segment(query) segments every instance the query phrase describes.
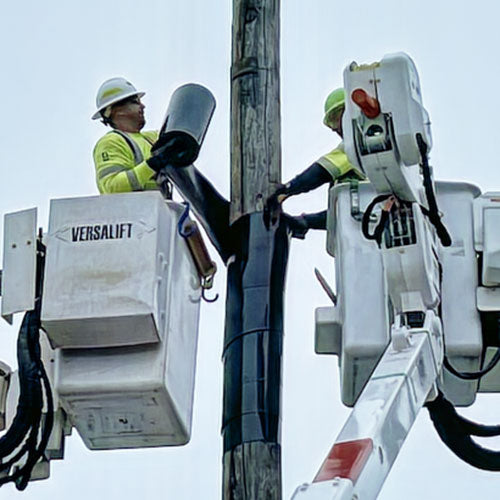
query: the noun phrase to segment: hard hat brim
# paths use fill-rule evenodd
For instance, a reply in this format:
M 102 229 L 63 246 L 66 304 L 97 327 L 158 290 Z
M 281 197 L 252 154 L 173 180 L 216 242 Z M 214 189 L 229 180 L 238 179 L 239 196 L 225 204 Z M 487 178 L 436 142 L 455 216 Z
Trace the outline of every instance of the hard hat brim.
M 127 94 L 121 95 L 116 99 L 114 100 L 111 100 L 105 104 L 104 104 L 92 115 L 91 119 L 94 120 L 102 118 L 102 111 L 103 111 L 110 106 L 111 106 L 118 103 L 119 102 L 128 98 L 136 95 L 140 98 L 142 98 L 145 94 L 145 92 L 137 91 L 133 91 Z
M 323 122 L 327 127 L 331 127 L 335 117 L 338 119 L 336 116 L 338 113 L 340 115 L 343 109 L 344 111 L 345 107 L 345 103 L 337 103 L 328 110 L 325 114 Z

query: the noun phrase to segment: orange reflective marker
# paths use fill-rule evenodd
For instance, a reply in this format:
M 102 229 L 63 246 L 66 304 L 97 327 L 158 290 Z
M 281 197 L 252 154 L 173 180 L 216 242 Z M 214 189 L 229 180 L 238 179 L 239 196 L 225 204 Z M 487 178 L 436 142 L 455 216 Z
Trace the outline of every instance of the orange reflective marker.
M 313 481 L 314 482 L 319 482 L 331 480 L 337 477 L 350 479 L 354 484 L 357 480 L 373 449 L 373 441 L 369 438 L 339 443 L 334 445 Z
M 372 119 L 377 117 L 380 113 L 380 104 L 376 98 L 370 96 L 364 89 L 358 88 L 351 93 L 351 97 L 354 103 L 356 103 L 361 109 L 364 115 L 368 118 Z

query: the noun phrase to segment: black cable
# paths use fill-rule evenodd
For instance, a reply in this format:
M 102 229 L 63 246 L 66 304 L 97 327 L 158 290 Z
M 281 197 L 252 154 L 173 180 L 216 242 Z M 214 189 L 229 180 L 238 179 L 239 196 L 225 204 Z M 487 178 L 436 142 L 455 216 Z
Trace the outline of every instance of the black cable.
M 39 427 L 36 423 L 35 425 L 31 427 L 28 437 L 24 446 L 24 451 L 20 458 L 27 453 L 28 455 L 28 460 L 30 456 L 36 448 L 36 439 L 39 431 Z M 5 476 L 0 478 L 0 486 L 1 486 L 9 482 L 15 482 L 22 476 L 23 472 L 23 467 L 14 467 L 14 472 Z M 12 462 L 11 466 L 15 464 Z
M 19 374 L 20 392 L 19 401 L 15 418 L 6 435 L 0 440 L 1 458 L 6 457 L 17 448 L 25 441 L 27 433 L 36 421 L 36 402 L 34 397 L 32 397 L 36 390 L 30 380 L 26 375 L 27 369 L 32 374 L 34 366 L 29 345 L 29 340 L 32 321 L 32 314 L 26 313 L 20 331 L 18 341 L 18 354 Z M 29 443 L 25 442 L 22 448 L 7 462 L 2 463 L 0 470 L 7 470 L 28 451 Z
M 469 420 L 463 417 L 457 413 L 457 418 L 464 431 L 465 432 L 470 435 L 478 437 L 493 437 L 500 436 L 500 425 L 489 425 L 479 424 L 475 422 Z
M 27 439 L 26 441 L 20 450 L 6 462 L 1 463 L 0 466 L 0 472 L 8 471 L 11 467 L 13 465 L 18 461 L 20 460 L 23 455 L 27 453 L 30 445 Z M 0 485 L 3 484 L 0 481 Z
M 37 446 L 37 442 L 40 426 L 41 420 L 39 419 L 32 427 L 29 435 L 27 441 L 28 448 L 27 452 L 27 456 L 25 464 L 21 467 L 15 467 L 14 470 L 15 471 L 11 476 L 7 476 L 6 480 L 7 479 L 11 482 L 15 482 L 17 490 L 19 489 L 18 485 L 18 481 L 23 478 L 26 468 L 26 464 L 28 464 L 33 456 L 36 452 Z M 29 475 L 28 478 L 29 481 Z
M 44 367 L 40 360 L 41 377 L 44 385 L 47 409 L 46 414 L 46 419 L 42 427 L 42 433 L 40 441 L 34 452 L 29 455 L 25 465 L 20 470 L 21 475 L 17 481 L 16 479 L 16 488 L 20 491 L 25 489 L 31 476 L 32 470 L 42 456 L 46 448 L 52 431 L 54 419 L 53 416 L 53 399 L 49 380 Z
M 1 470 L 8 470 L 20 459 L 27 454 L 24 465 L 13 472 L 0 479 L 0 486 L 8 482 L 15 482 L 18 490 L 25 490 L 33 469 L 45 451 L 53 426 L 53 400 L 49 380 L 42 362 L 39 341 L 40 315 L 40 301 L 37 300 L 35 310 L 27 312 L 20 330 L 18 345 L 18 360 L 20 376 L 20 396 L 16 416 L 23 425 L 11 425 L 9 432 L 11 437 L 3 442 L 3 458 L 10 453 L 4 453 L 14 446 L 11 452 L 25 441 L 20 450 L 5 463 L 1 465 Z M 42 427 L 43 404 L 42 385 L 43 381 L 43 391 L 45 395 L 46 411 L 46 419 Z M 40 441 L 38 442 L 39 429 L 42 428 Z
M 54 419 L 53 416 L 53 399 L 49 380 L 43 365 L 40 360 L 41 374 L 45 392 L 47 410 L 46 413 L 46 419 L 42 427 L 42 433 L 40 441 L 38 445 L 36 443 L 38 435 L 41 419 L 32 427 L 27 441 L 21 450 L 12 458 L 2 466 L 1 470 L 9 468 L 28 451 L 28 456 L 24 465 L 9 475 L 0 479 L 0 486 L 8 482 L 15 482 L 16 488 L 20 491 L 25 489 L 31 476 L 32 470 L 42 456 L 45 450 L 52 431 Z
M 376 204 L 377 204 L 385 200 L 394 195 L 390 194 L 385 194 L 375 197 L 369 204 L 364 212 L 362 220 L 362 232 L 366 239 L 371 240 L 377 241 L 378 245 L 381 246 L 381 241 L 382 235 L 387 223 L 389 215 L 388 211 L 383 211 L 379 222 L 376 227 L 373 233 L 369 233 L 369 228 L 370 218 L 374 208 Z
M 41 421 L 43 414 L 43 400 L 40 410 L 39 419 L 36 424 L 36 434 L 34 432 L 27 459 L 23 467 L 19 469 L 20 475 L 15 481 L 17 489 L 21 491 L 25 489 L 29 481 L 33 469 L 45 451 L 53 426 L 53 401 L 50 383 L 41 359 L 40 345 L 39 341 L 40 313 L 40 301 L 37 301 L 37 305 L 36 309 L 37 313 L 36 321 L 30 337 L 30 347 L 39 371 L 39 378 L 43 383 L 46 402 L 46 419 L 43 425 Z M 37 446 L 38 429 L 41 425 L 42 431 L 40 441 Z M 32 429 L 35 430 L 35 425 Z
M 460 372 L 455 369 L 451 364 L 449 360 L 445 355 L 444 360 L 444 365 L 447 370 L 454 375 L 459 378 L 465 380 L 475 380 L 480 378 L 492 370 L 497 364 L 500 360 L 500 348 L 498 348 L 495 354 L 486 367 L 476 372 Z
M 487 437 L 500 435 L 500 426 L 483 426 L 465 419 L 458 414 L 452 404 L 439 392 L 438 397 L 433 401 L 426 403 L 430 416 L 439 435 L 443 441 L 456 455 L 467 463 L 479 469 L 491 471 L 500 471 L 500 452 L 484 448 L 473 441 L 471 435 Z
M 41 387 L 37 376 L 38 372 L 38 366 L 33 361 L 30 354 L 29 341 L 29 335 L 31 330 L 35 312 L 31 311 L 26 313 L 20 329 L 17 346 L 17 353 L 19 369 L 19 374 L 20 394 L 16 414 L 10 427 L 6 434 L 0 438 L 0 460 L 9 455 L 17 448 L 21 445 L 33 424 L 37 419 L 37 409 L 40 405 L 41 395 Z
M 19 332 L 17 346 L 17 353 L 19 372 L 19 398 L 15 416 L 12 423 L 7 432 L 0 440 L 0 461 L 16 452 L 8 461 L 0 465 L 0 471 L 9 471 L 14 465 L 13 473 L 0 478 L 0 486 L 8 482 L 14 481 L 18 490 L 24 490 L 31 476 L 33 469 L 43 455 L 52 431 L 54 419 L 53 414 L 53 399 L 49 380 L 41 359 L 40 334 L 41 295 L 43 282 L 45 249 L 39 238 L 37 244 L 37 260 L 36 297 L 34 310 L 26 312 Z M 21 459 L 26 454 L 25 464 L 20 467 L 15 467 L 15 463 Z M 46 421 L 42 423 L 44 400 L 46 407 Z
M 40 372 L 39 367 L 40 363 L 38 338 L 39 316 L 39 307 L 26 313 L 20 331 L 18 341 L 18 357 L 20 392 L 19 400 L 15 418 L 6 435 L 0 440 L 1 458 L 8 456 L 17 448 L 22 445 L 21 449 L 2 466 L 2 470 L 8 470 L 27 453 L 29 458 L 36 450 L 36 443 L 43 406 L 42 391 L 40 381 Z M 13 474 L 8 475 L 0 479 L 0 486 L 21 476 L 20 469 Z
M 428 216 L 430 222 L 434 225 L 437 234 L 443 246 L 447 247 L 451 245 L 452 242 L 450 234 L 442 222 L 440 216 L 434 191 L 430 168 L 428 161 L 427 153 L 428 147 L 420 134 L 416 134 L 416 138 L 419 149 L 421 155 L 423 180 L 424 189 L 426 194 L 427 201 L 430 209 L 423 212 Z

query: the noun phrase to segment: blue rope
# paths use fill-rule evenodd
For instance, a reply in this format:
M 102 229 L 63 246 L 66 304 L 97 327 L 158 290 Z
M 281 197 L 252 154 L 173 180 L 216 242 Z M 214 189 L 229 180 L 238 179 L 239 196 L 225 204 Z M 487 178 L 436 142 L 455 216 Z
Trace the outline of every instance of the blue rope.
M 192 227 L 186 231 L 184 228 L 184 224 L 189 215 L 190 206 L 188 202 L 184 202 L 185 208 L 178 222 L 178 231 L 181 237 L 187 238 L 194 233 L 194 227 Z

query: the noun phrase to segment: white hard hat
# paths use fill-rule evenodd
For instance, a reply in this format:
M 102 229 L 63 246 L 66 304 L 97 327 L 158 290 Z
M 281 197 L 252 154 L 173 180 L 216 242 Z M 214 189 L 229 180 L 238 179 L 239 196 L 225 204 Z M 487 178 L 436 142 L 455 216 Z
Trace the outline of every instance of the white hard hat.
M 100 87 L 97 93 L 96 100 L 96 104 L 97 110 L 92 117 L 93 120 L 98 119 L 102 117 L 102 112 L 109 106 L 127 98 L 136 95 L 140 97 L 144 96 L 145 92 L 140 92 L 128 81 L 124 78 L 120 77 L 116 77 L 105 81 Z

